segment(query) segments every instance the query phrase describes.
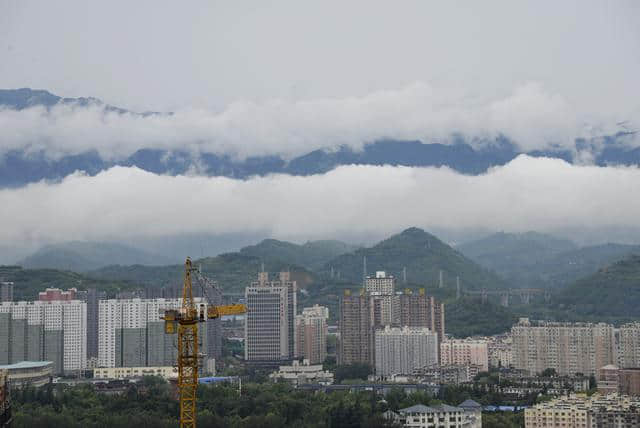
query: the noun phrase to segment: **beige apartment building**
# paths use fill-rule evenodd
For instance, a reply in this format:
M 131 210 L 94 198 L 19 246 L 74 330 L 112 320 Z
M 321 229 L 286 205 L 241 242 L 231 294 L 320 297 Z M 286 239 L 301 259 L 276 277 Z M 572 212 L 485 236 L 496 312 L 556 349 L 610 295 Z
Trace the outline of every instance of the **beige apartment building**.
M 531 374 L 539 373 L 548 368 L 555 369 L 558 374 L 565 375 L 572 375 L 579 373 L 586 375 L 595 375 L 597 370 L 605 365 L 612 364 L 616 361 L 614 328 L 610 324 L 539 322 L 535 323 L 526 318 L 521 318 L 519 322 L 511 328 L 512 342 L 512 355 L 514 368 L 525 370 Z
M 549 428 L 553 427 L 576 428 L 588 428 L 605 427 L 628 428 L 640 426 L 640 401 L 635 398 L 613 394 L 605 396 L 597 394 L 590 397 L 583 395 L 572 395 L 568 397 L 561 397 L 551 401 L 539 404 L 525 410 L 525 428 Z
M 297 338 L 295 343 L 296 349 L 296 357 L 306 359 L 312 364 L 319 364 L 323 363 L 327 355 L 327 340 L 328 328 L 327 321 L 330 314 L 327 307 L 315 305 L 312 307 L 304 308 L 301 314 L 296 316 L 296 332 Z
M 452 339 L 444 341 L 440 344 L 441 362 L 442 365 L 474 365 L 479 366 L 481 371 L 488 371 L 488 353 L 487 342 L 483 340 L 467 339 Z
M 640 323 L 636 322 L 634 323 L 630 323 L 620 326 L 617 332 L 618 346 L 618 356 L 617 365 L 621 368 L 627 368 L 640 367 Z

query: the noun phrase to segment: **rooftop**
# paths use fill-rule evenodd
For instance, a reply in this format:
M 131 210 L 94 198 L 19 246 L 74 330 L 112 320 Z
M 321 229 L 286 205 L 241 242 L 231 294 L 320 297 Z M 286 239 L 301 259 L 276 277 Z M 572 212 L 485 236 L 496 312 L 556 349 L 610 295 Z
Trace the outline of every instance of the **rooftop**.
M 426 414 L 430 413 L 453 412 L 460 412 L 464 410 L 462 408 L 450 406 L 445 404 L 432 406 L 427 406 L 420 404 L 399 410 L 400 413 L 422 413 Z
M 8 365 L 0 365 L 0 369 L 12 370 L 19 369 L 40 368 L 53 365 L 53 363 L 49 361 L 24 361 Z

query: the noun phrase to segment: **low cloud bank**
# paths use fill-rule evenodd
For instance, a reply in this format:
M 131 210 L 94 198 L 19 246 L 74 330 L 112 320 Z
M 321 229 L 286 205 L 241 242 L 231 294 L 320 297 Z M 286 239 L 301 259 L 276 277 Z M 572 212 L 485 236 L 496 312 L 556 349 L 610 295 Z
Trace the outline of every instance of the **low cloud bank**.
M 277 237 L 298 236 L 322 238 L 371 233 L 376 235 L 393 233 L 409 226 L 456 229 L 471 228 L 512 231 L 547 231 L 565 227 L 615 227 L 636 226 L 640 215 L 640 169 L 633 167 L 607 168 L 571 165 L 561 160 L 520 156 L 507 165 L 494 168 L 479 176 L 462 175 L 447 168 L 426 168 L 359 166 L 343 166 L 326 174 L 304 177 L 274 175 L 242 181 L 222 177 L 160 176 L 135 168 L 115 167 L 93 177 L 78 173 L 67 177 L 60 183 L 35 183 L 19 189 L 0 190 L 0 241 L 5 245 L 29 245 L 74 240 L 131 240 L 131 236 L 148 237 L 196 233 L 219 234 L 241 232 L 266 231 Z
M 531 83 L 519 87 L 506 97 L 480 98 L 432 87 L 423 83 L 417 83 L 398 90 L 377 92 L 361 97 L 307 100 L 303 101 L 277 100 L 263 103 L 235 102 L 222 111 L 182 110 L 170 115 L 142 115 L 107 112 L 99 105 L 82 108 L 69 105 L 59 105 L 50 109 L 32 108 L 20 111 L 0 110 L 0 155 L 10 150 L 44 151 L 51 157 L 97 150 L 105 160 L 123 158 L 142 148 L 152 148 L 226 154 L 241 157 L 277 154 L 290 158 L 321 148 L 330 148 L 345 144 L 357 149 L 366 143 L 384 138 L 449 143 L 455 133 L 470 141 L 494 138 L 502 134 L 515 142 L 523 151 L 544 150 L 553 147 L 573 150 L 576 137 L 590 138 L 613 133 L 620 128 L 617 121 L 632 120 L 624 125 L 633 127 L 634 112 L 624 117 L 595 117 L 568 103 L 562 96 L 545 91 L 539 84 Z M 637 144 L 635 136 L 629 144 Z

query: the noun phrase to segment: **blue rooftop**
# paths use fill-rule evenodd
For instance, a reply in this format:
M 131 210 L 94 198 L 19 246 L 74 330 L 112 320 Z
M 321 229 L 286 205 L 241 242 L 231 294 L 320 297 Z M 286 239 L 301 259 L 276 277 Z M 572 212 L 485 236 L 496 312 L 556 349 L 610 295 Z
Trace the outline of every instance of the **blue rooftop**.
M 40 368 L 45 367 L 48 365 L 52 365 L 53 363 L 49 361 L 24 361 L 8 365 L 0 365 L 0 369 L 12 370 L 13 369 L 21 369 Z

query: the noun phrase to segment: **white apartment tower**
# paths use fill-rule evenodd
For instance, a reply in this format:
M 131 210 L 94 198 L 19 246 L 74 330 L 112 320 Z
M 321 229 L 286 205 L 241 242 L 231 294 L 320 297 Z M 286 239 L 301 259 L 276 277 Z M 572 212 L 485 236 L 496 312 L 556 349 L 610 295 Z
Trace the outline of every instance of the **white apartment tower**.
M 99 301 L 98 338 L 98 366 L 107 368 L 118 367 L 174 366 L 176 359 L 176 336 L 165 334 L 164 329 L 164 322 L 160 318 L 165 309 L 179 309 L 181 305 L 181 299 L 142 299 L 112 299 Z M 200 350 L 206 350 L 206 323 L 198 323 L 199 340 L 202 344 Z M 202 298 L 194 298 L 199 311 L 206 311 L 206 305 Z
M 0 364 L 10 364 L 25 361 L 52 361 L 54 373 L 67 373 L 86 368 L 87 362 L 87 307 L 85 302 L 74 300 L 63 301 L 5 302 L 0 305 Z
M 385 377 L 396 374 L 412 374 L 415 369 L 431 365 L 438 364 L 438 343 L 437 334 L 424 327 L 412 327 L 392 328 L 388 326 L 375 332 L 375 361 L 376 375 Z
M 247 307 L 247 312 L 245 326 L 245 361 L 262 361 L 275 362 L 295 358 L 295 333 L 296 297 L 297 285 L 295 281 L 291 281 L 289 272 L 280 272 L 277 280 L 270 281 L 268 272 L 259 272 L 258 280 L 245 289 L 245 299 Z

